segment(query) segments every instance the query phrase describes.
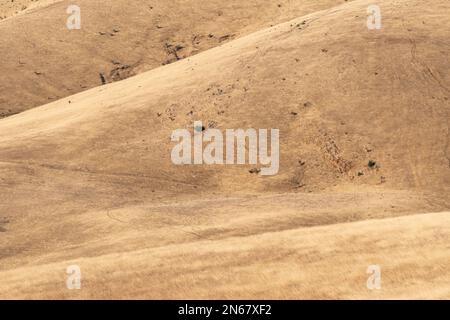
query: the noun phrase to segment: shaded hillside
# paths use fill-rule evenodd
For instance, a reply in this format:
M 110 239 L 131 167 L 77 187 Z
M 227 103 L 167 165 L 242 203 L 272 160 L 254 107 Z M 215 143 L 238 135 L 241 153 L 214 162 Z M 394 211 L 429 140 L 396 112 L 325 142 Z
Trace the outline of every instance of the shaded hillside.
M 105 2 L 100 0 L 81 0 L 76 2 L 81 10 L 81 30 L 68 30 L 66 26 L 67 15 L 66 10 L 71 1 L 59 1 L 53 5 L 5 20 L 0 22 L 0 54 L 2 58 L 0 64 L 3 73 L 0 83 L 1 92 L 0 101 L 0 118 L 100 85 L 105 82 L 113 82 L 165 64 L 170 63 L 270 25 L 275 24 L 318 10 L 331 7 L 345 1 L 341 0 L 305 0 L 301 1 L 281 0 L 277 2 L 258 1 L 222 1 L 214 0 L 204 1 L 200 6 L 196 0 L 156 1 L 145 0 L 133 1 L 118 0 Z

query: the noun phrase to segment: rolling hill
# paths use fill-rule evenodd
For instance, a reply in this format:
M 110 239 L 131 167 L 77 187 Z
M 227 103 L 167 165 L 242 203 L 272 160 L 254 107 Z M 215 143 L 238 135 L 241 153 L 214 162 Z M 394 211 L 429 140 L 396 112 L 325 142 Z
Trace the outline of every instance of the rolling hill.
M 81 30 L 70 30 L 65 26 L 69 15 L 66 11 L 72 1 L 41 1 L 18 0 L 1 4 L 0 16 L 9 16 L 8 12 L 24 7 L 30 8 L 11 19 L 0 21 L 0 53 L 1 57 L 0 66 L 3 73 L 0 82 L 0 117 L 5 117 L 103 84 L 121 80 L 148 70 L 168 64 L 266 27 L 321 9 L 325 9 L 344 2 L 343 0 L 305 0 L 301 1 L 283 0 L 271 3 L 263 0 L 251 1 L 226 1 L 210 0 L 199 5 L 195 0 L 158 1 L 150 0 L 129 1 L 121 0 L 109 1 L 107 5 L 103 0 L 80 0 L 76 2 L 81 11 Z M 39 5 L 38 9 L 32 7 Z
M 0 279 L 0 298 L 281 298 L 286 299 L 327 298 L 450 298 L 449 254 L 450 164 L 450 91 L 450 23 L 447 18 L 450 7 L 448 1 L 378 1 L 383 16 L 381 30 L 370 30 L 366 27 L 368 0 L 358 0 L 332 6 L 330 2 L 294 6 L 289 0 L 266 8 L 258 2 L 247 5 L 258 11 L 258 18 L 244 19 L 250 11 L 230 2 L 228 10 L 211 0 L 210 14 L 219 8 L 235 22 L 242 19 L 248 22 L 232 24 L 197 12 L 188 18 L 179 11 L 166 10 L 179 19 L 170 28 L 196 34 L 188 26 L 194 22 L 201 35 L 236 34 L 234 39 L 205 44 L 197 51 L 189 49 L 184 59 L 161 65 L 166 56 L 157 45 L 154 51 L 140 51 L 153 46 L 140 43 L 133 48 L 123 43 L 97 59 L 96 54 L 102 45 L 101 35 L 74 36 L 82 43 L 72 57 L 53 54 L 47 59 L 56 95 L 65 98 L 37 107 L 48 93 L 46 81 L 36 82 L 7 69 L 2 85 L 9 84 L 1 98 L 29 110 L 0 119 Z M 256 165 L 174 165 L 171 160 L 173 130 L 186 129 L 193 133 L 195 120 L 212 129 L 280 129 L 280 167 L 277 176 L 260 176 Z M 106 66 L 116 49 L 131 65 L 141 58 L 156 59 L 154 64 L 146 62 L 124 78 L 98 86 L 98 70 Z M 122 26 L 118 21 L 128 15 L 139 16 L 139 8 L 132 5 L 110 9 L 123 12 L 103 30 L 119 25 L 125 41 L 135 42 L 146 20 L 134 19 L 135 26 Z M 76 57 L 91 57 L 66 78 L 69 84 L 78 79 L 87 87 L 62 94 L 64 69 Z M 77 263 L 83 271 L 83 290 L 65 289 L 66 266 Z M 383 271 L 383 289 L 372 292 L 366 288 L 367 265 L 380 265 Z M 0 22 L 0 29 L 58 8 L 60 3 Z M 8 39 L 16 50 L 26 42 Z M 273 14 L 282 7 L 286 15 Z M 43 32 L 45 25 L 29 32 Z M 32 59 L 45 59 L 43 52 Z

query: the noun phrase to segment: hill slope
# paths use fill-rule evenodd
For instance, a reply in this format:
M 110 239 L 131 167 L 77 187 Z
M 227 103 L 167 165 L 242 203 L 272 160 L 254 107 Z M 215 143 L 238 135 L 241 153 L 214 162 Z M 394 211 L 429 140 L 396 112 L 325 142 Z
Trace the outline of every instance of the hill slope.
M 21 267 L 13 271 L 0 272 L 3 280 L 0 284 L 0 298 L 35 298 L 96 299 L 101 298 L 134 299 L 138 298 L 167 299 L 249 299 L 413 299 L 448 299 L 450 295 L 448 270 L 450 266 L 448 242 L 450 238 L 450 212 L 328 226 L 308 229 L 293 229 L 279 232 L 254 235 L 245 238 L 231 237 L 219 242 L 204 240 L 154 248 L 145 248 L 132 252 L 78 258 L 51 264 Z M 65 268 L 73 264 L 81 265 L 83 272 L 82 289 L 69 291 L 63 285 L 66 280 Z M 367 267 L 378 263 L 382 268 L 382 289 L 373 291 L 366 289 Z
M 196 55 L 125 80 L 97 88 L 0 120 L 0 256 L 1 290 L 8 297 L 43 297 L 70 297 L 128 297 L 185 298 L 208 297 L 243 298 L 268 297 L 281 298 L 448 297 L 448 212 L 416 215 L 420 213 L 446 211 L 450 208 L 449 117 L 450 62 L 448 58 L 450 23 L 446 17 L 450 7 L 447 1 L 379 1 L 383 14 L 383 29 L 371 32 L 365 27 L 367 0 L 359 0 L 265 29 Z M 248 172 L 254 166 L 175 166 L 171 161 L 171 131 L 182 127 L 192 130 L 195 119 L 215 128 L 278 128 L 280 132 L 280 173 L 267 178 Z M 73 262 L 80 264 L 86 277 L 86 289 L 79 292 L 62 291 L 66 265 Z M 372 294 L 365 287 L 367 265 L 379 264 L 387 271 L 386 290 Z M 43 276 L 37 279 L 29 279 L 30 270 Z M 240 276 L 230 282 L 231 273 L 229 269 Z M 314 279 L 304 287 L 305 279 Z M 367 166 L 371 159 L 377 165 Z
M 64 0 L 4 0 L 0 2 L 0 21 L 4 19 L 9 18 L 16 15 L 21 14 L 43 7 L 47 6 L 53 3 L 62 1 Z
M 440 19 L 446 12 L 437 5 L 436 9 L 408 8 L 400 1 L 396 6 L 385 3 L 384 29 L 379 32 L 366 30 L 360 15 L 367 3 L 363 1 L 298 19 L 254 34 L 186 60 L 147 73 L 129 80 L 94 89 L 1 121 L 0 125 L 1 159 L 6 162 L 24 162 L 42 169 L 42 165 L 83 173 L 121 174 L 166 181 L 158 189 L 181 188 L 175 181 L 184 181 L 186 190 L 192 191 L 192 186 L 223 191 L 251 189 L 286 191 L 305 185 L 305 190 L 317 190 L 344 183 L 378 185 L 394 188 L 442 190 L 449 186 L 449 113 L 448 90 L 450 59 L 445 53 L 448 47 L 447 30 Z M 192 129 L 196 119 L 219 128 L 279 128 L 281 133 L 280 148 L 282 163 L 279 176 L 263 179 L 257 175 L 249 176 L 247 168 L 238 166 L 174 166 L 170 158 L 171 150 L 175 144 L 170 141 L 171 131 L 180 128 Z M 418 14 L 430 16 L 427 23 L 416 23 Z M 378 164 L 370 170 L 367 165 L 371 159 Z
M 41 4 L 55 3 L 40 9 L 28 11 L 24 14 L 0 22 L 0 53 L 1 57 L 0 68 L 3 73 L 0 83 L 2 94 L 0 98 L 0 117 L 5 117 L 100 85 L 104 82 L 117 81 L 208 49 L 270 25 L 279 23 L 318 10 L 328 8 L 344 2 L 343 0 L 304 0 L 300 1 L 282 0 L 275 3 L 261 0 L 253 1 L 222 1 L 214 0 L 204 1 L 200 6 L 196 0 L 156 1 L 145 0 L 133 1 L 117 0 L 106 3 L 101 0 L 81 0 L 76 3 L 81 8 L 81 30 L 68 30 L 66 26 L 68 15 L 66 11 L 72 1 L 63 1 L 37 2 Z M 5 6 L 30 5 L 34 2 L 5 3 Z M 5 12 L 6 8 L 0 7 L 0 16 Z

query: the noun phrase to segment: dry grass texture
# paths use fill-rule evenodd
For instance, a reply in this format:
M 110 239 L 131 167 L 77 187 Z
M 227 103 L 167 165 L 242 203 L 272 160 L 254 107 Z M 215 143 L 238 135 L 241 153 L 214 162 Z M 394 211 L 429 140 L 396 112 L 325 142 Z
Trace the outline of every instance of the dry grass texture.
M 4 3 L 0 7 L 0 44 L 2 74 L 0 86 L 0 298 L 66 298 L 150 298 L 189 299 L 196 298 L 368 299 L 450 298 L 450 101 L 450 2 L 443 0 L 379 0 L 383 18 L 381 30 L 367 30 L 366 21 L 368 1 L 236 1 L 205 1 L 200 7 L 197 1 L 115 1 L 105 9 L 102 1 L 78 0 L 82 13 L 82 30 L 70 31 L 65 28 L 67 1 L 50 1 L 16 14 Z M 229 128 L 280 128 L 280 173 L 269 178 L 248 172 L 253 166 L 174 166 L 170 158 L 172 129 L 191 128 L 196 119 L 222 130 Z M 382 289 L 373 291 L 366 288 L 366 268 L 374 263 L 382 268 Z M 66 268 L 75 263 L 82 269 L 82 290 L 66 289 Z M 108 83 L 102 86 L 100 73 Z

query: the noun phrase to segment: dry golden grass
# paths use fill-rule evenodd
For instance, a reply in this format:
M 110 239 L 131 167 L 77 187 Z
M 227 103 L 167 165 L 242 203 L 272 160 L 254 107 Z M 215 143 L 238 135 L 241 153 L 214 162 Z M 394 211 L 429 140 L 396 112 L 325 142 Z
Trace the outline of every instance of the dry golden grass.
M 378 220 L 373 220 L 307 228 L 296 228 L 273 232 L 260 233 L 244 237 L 231 237 L 221 240 L 200 239 L 151 248 L 142 243 L 142 249 L 103 255 L 87 256 L 46 264 L 22 267 L 1 272 L 0 298 L 45 298 L 86 299 L 99 298 L 208 299 L 252 298 L 267 299 L 339 299 L 448 298 L 450 294 L 448 271 L 450 265 L 448 244 L 450 239 L 450 212 L 444 212 Z M 80 265 L 82 272 L 82 289 L 70 291 L 65 286 L 65 268 L 72 264 Z M 372 291 L 366 288 L 367 277 L 366 268 L 374 264 L 382 266 L 382 289 Z
M 246 34 L 319 10 L 332 7 L 345 0 L 280 0 L 276 2 L 261 0 L 246 1 L 234 0 L 226 1 L 208 0 L 199 5 L 198 0 L 141 0 L 137 1 L 119 0 L 110 1 L 98 0 L 79 0 L 75 3 L 81 8 L 81 30 L 70 30 L 66 29 L 67 9 L 74 2 L 67 0 L 59 1 L 53 0 L 34 2 L 27 0 L 18 0 L 0 5 L 0 16 L 8 14 L 8 9 L 39 4 L 42 8 L 28 11 L 11 19 L 0 21 L 0 61 L 2 94 L 0 98 L 0 118 L 14 114 L 95 87 L 102 85 L 101 73 L 108 83 L 120 80 L 217 46 Z
M 158 63 L 148 63 L 134 77 L 94 88 L 33 109 L 48 91 L 61 92 L 65 87 L 60 54 L 50 55 L 52 76 L 36 87 L 33 79 L 16 75 L 33 71 L 28 64 L 18 72 L 8 63 L 3 100 L 30 110 L 0 119 L 0 298 L 224 298 L 347 299 L 450 298 L 449 256 L 450 160 L 449 128 L 450 48 L 449 2 L 445 1 L 378 1 L 383 13 L 383 29 L 369 32 L 365 25 L 367 7 L 372 1 L 358 0 L 334 7 L 329 5 L 334 1 L 289 3 L 291 9 L 283 15 L 273 14 L 278 7 L 272 4 L 256 17 L 239 24 L 238 12 L 247 18 L 259 5 L 227 8 L 225 18 L 215 28 L 238 35 L 231 41 L 205 44 L 197 54 L 186 53 L 187 58 L 158 68 L 162 57 L 151 51 Z M 170 159 L 172 129 L 191 128 L 194 121 L 213 122 L 220 128 L 280 128 L 280 173 L 267 178 L 248 173 L 252 166 L 174 166 Z M 66 80 L 71 83 L 94 66 L 100 67 L 117 52 L 131 60 L 145 54 L 140 44 L 135 57 L 127 48 L 114 46 L 99 61 L 93 56 L 99 41 L 79 36 L 79 55 L 90 61 Z M 66 269 L 69 264 L 78 264 L 82 271 L 82 290 L 72 291 L 65 288 Z M 382 289 L 373 291 L 366 289 L 366 268 L 374 263 L 382 268 Z M 0 28 L 59 9 L 60 3 L 0 22 Z M 205 35 L 211 24 L 210 14 L 221 7 L 213 0 L 205 9 L 205 20 L 195 24 Z M 199 13 L 195 7 L 192 15 L 172 25 L 173 30 L 189 30 Z M 121 29 L 130 42 L 142 38 L 130 36 L 136 25 Z M 22 42 L 9 39 L 11 52 L 18 52 Z M 138 4 L 123 7 L 124 12 L 136 14 Z M 94 18 L 96 5 L 85 3 Z M 376 160 L 378 167 L 368 168 L 368 160 Z M 168 14 L 180 16 L 180 11 L 167 10 Z M 298 18 L 283 23 L 294 13 Z
M 34 10 L 50 5 L 54 3 L 64 1 L 62 0 L 2 0 L 0 3 L 0 21 L 13 16 Z

